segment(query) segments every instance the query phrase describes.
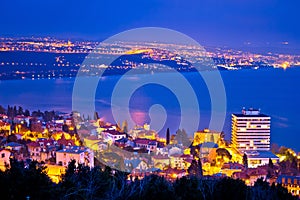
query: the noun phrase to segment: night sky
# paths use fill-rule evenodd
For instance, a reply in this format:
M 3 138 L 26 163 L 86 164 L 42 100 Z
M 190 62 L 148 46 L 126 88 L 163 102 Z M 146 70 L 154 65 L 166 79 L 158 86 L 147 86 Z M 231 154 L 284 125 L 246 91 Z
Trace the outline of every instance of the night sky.
M 260 44 L 265 44 L 268 42 L 276 44 L 286 41 L 292 46 L 297 47 L 300 43 L 300 27 L 299 16 L 300 0 L 294 0 L 287 1 L 281 0 L 193 0 L 189 1 L 169 0 L 136 0 L 132 1 L 124 0 L 117 1 L 113 0 L 106 1 L 94 0 L 89 1 L 75 0 L 66 1 L 62 0 L 40 1 L 42 0 L 1 0 L 0 5 L 0 36 L 51 36 L 71 39 L 75 38 L 103 40 L 112 35 L 133 28 L 149 26 L 155 26 L 169 28 L 185 33 L 203 44 L 220 45 L 242 45 L 246 42 L 250 42 Z

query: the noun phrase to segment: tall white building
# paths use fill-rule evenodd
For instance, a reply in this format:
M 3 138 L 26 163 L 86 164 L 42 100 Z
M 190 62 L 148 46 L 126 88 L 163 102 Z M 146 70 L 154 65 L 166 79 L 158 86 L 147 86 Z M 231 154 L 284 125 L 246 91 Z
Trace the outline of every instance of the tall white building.
M 249 110 L 243 109 L 241 114 L 232 114 L 232 136 L 231 140 L 232 146 L 236 148 L 241 151 L 252 150 L 259 150 L 266 151 L 270 150 L 270 116 L 265 115 L 260 113 L 260 110 L 250 108 Z

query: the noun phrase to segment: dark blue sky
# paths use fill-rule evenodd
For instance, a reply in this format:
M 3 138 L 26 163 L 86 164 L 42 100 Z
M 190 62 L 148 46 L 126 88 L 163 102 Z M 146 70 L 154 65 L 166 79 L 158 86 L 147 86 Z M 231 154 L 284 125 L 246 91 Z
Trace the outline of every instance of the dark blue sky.
M 57 37 L 72 38 L 103 39 L 117 33 L 128 29 L 147 26 L 156 26 L 170 28 L 184 33 L 192 37 L 202 44 L 216 44 L 239 45 L 246 41 L 261 43 L 270 42 L 279 43 L 283 41 L 289 41 L 290 45 L 297 46 L 300 44 L 300 27 L 299 16 L 300 0 L 203 0 L 144 0 L 133 0 L 135 1 L 122 0 L 118 1 L 114 0 L 105 1 L 95 0 L 86 1 L 80 0 L 72 0 L 68 1 L 60 0 L 53 0 L 49 1 L 39 0 L 1 0 L 0 5 L 0 35 L 8 36 L 41 36 L 48 35 Z

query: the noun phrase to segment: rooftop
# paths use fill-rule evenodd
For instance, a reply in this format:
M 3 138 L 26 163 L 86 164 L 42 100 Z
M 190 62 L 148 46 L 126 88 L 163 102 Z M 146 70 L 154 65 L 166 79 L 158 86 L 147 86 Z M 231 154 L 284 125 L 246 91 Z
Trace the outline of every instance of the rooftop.
M 277 156 L 270 151 L 245 151 L 246 156 L 247 154 L 248 159 L 251 158 L 249 159 L 254 158 L 272 158 L 274 159 L 279 158 Z
M 75 154 L 79 154 L 87 151 L 88 149 L 86 147 L 74 146 L 69 146 L 71 147 L 67 147 L 61 150 L 57 151 L 57 153 L 66 153 Z
M 242 111 L 242 113 L 232 114 L 238 117 L 253 117 L 251 116 L 256 117 L 270 117 L 268 116 L 260 113 L 260 109 L 248 108 L 250 109 L 243 108 Z
M 15 147 L 19 147 L 24 145 L 14 142 L 10 142 L 8 143 L 4 146 Z
M 233 113 L 232 115 L 236 116 L 237 117 L 270 117 L 270 116 L 263 114 L 249 115 L 242 114 L 238 113 Z
M 114 130 L 105 130 L 107 131 L 103 131 L 103 132 L 113 135 L 125 135 L 125 133 L 122 133 L 118 131 Z

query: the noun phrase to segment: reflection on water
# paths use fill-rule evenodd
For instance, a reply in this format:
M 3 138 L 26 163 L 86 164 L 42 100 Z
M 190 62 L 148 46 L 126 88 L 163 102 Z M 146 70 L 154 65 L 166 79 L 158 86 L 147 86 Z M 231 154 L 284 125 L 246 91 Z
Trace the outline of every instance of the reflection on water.
M 298 102 L 300 98 L 300 92 L 298 87 L 300 84 L 300 69 L 294 68 L 284 71 L 279 69 L 267 70 L 263 70 L 223 71 L 222 75 L 225 86 L 227 98 L 227 116 L 224 130 L 228 140 L 230 135 L 230 114 L 233 112 L 240 112 L 242 107 L 254 107 L 261 108 L 263 113 L 271 115 L 272 119 L 271 134 L 271 140 L 282 145 L 290 146 L 300 151 L 298 143 L 300 140 L 300 128 L 298 124 L 300 109 Z M 0 81 L 0 104 L 4 106 L 11 105 L 19 105 L 32 110 L 57 110 L 65 112 L 70 112 L 72 107 L 72 91 L 74 78 L 64 78 L 60 79 L 20 80 Z M 150 123 L 149 109 L 155 104 L 161 104 L 168 114 L 165 127 L 169 127 L 173 133 L 179 128 L 181 111 L 177 100 L 172 93 L 165 88 L 156 86 L 155 91 L 150 86 L 139 88 L 133 95 L 130 100 L 130 104 L 131 116 L 136 124 Z M 97 91 L 95 105 L 98 112 L 105 120 L 113 122 L 111 110 L 111 95 L 113 87 L 118 80 L 118 76 L 112 76 L 101 79 L 101 91 Z M 200 114 L 201 114 L 199 128 L 206 128 L 210 119 L 210 109 L 211 104 L 205 84 L 191 73 L 186 75 L 190 80 L 199 100 Z M 180 127 L 186 129 L 190 135 L 196 130 L 191 130 L 190 127 Z M 128 77 L 127 81 L 138 81 L 138 77 Z M 194 119 L 193 112 L 189 116 L 185 116 L 191 121 Z M 122 115 L 122 107 L 117 111 Z M 161 135 L 165 134 L 165 129 L 162 129 Z M 154 112 L 152 118 L 156 116 Z M 173 75 L 168 74 L 169 78 Z

